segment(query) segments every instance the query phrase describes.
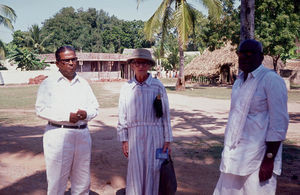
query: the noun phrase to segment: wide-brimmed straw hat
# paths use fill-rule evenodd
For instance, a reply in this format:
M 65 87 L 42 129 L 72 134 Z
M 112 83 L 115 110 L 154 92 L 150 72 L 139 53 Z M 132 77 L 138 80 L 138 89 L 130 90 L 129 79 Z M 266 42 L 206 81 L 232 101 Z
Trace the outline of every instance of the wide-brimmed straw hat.
M 140 48 L 141 49 L 134 49 L 132 53 L 129 57 L 128 59 L 127 57 L 127 61 L 129 64 L 131 60 L 136 59 L 144 59 L 150 61 L 154 67 L 155 63 L 154 59 L 153 59 L 150 51 L 149 50 Z

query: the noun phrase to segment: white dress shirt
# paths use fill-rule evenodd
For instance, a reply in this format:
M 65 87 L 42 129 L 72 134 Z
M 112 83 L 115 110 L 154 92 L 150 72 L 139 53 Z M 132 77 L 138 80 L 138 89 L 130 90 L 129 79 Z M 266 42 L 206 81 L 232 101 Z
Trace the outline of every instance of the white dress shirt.
M 38 116 L 51 122 L 63 125 L 82 125 L 87 123 L 88 121 L 97 116 L 99 106 L 96 98 L 94 95 L 92 90 L 87 81 L 79 76 L 77 74 L 71 82 L 63 76 L 59 71 L 58 73 L 44 80 L 41 84 L 38 91 L 36 103 L 36 112 Z M 76 123 L 69 123 L 70 112 L 76 113 L 79 109 L 83 110 L 87 112 L 87 118 L 84 120 L 80 120 Z
M 261 80 L 257 87 L 250 104 L 250 109 L 246 119 L 245 126 L 242 133 L 236 148 L 230 148 L 224 144 L 220 169 L 221 172 L 244 176 L 252 173 L 260 167 L 263 158 L 265 154 L 266 146 L 266 142 L 270 142 L 283 141 L 285 138 L 288 126 L 288 121 L 289 119 L 287 109 L 287 90 L 283 79 L 273 71 L 269 71 Z M 281 145 L 275 159 L 274 166 L 274 174 L 281 175 L 281 165 L 282 147 Z M 262 64 L 259 68 L 248 74 L 248 79 L 255 77 L 265 68 Z M 240 86 L 235 83 L 232 89 L 233 92 L 239 93 Z M 243 79 L 243 72 L 239 75 L 238 79 Z M 232 102 L 237 100 L 231 99 Z

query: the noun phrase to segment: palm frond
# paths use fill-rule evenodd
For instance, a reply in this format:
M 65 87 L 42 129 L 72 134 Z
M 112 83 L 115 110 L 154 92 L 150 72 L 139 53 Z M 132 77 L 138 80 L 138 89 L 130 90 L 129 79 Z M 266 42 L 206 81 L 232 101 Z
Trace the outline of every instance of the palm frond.
M 203 6 L 208 9 L 208 13 L 210 17 L 217 19 L 219 19 L 222 14 L 223 10 L 222 12 L 222 5 L 220 1 L 221 0 L 199 0 L 197 1 L 202 2 Z
M 1 24 L 10 29 L 13 30 L 14 28 L 10 19 L 7 18 L 0 15 L 0 24 Z
M 193 29 L 195 22 L 196 17 L 192 7 L 188 4 L 185 2 L 180 4 L 179 5 L 178 3 L 177 8 L 174 14 L 174 24 L 177 28 L 178 33 L 180 41 L 183 44 L 187 43 L 189 36 L 191 33 Z
M 5 59 L 6 51 L 4 41 L 3 43 L 0 39 L 0 57 L 1 61 L 3 59 Z
M 7 18 L 8 18 L 13 22 L 15 22 L 16 16 L 16 14 L 14 10 L 10 7 L 2 4 L 0 4 L 0 11 L 1 15 Z
M 1 4 L 0 5 L 0 24 L 2 24 L 6 27 L 12 30 L 13 30 L 13 27 L 12 22 L 14 22 L 16 18 L 16 14 L 14 10 L 11 8 L 5 5 Z
M 170 12 L 172 12 L 171 7 L 172 0 L 167 0 L 163 1 L 155 12 L 147 22 L 145 23 L 144 32 L 148 40 L 152 40 L 155 33 L 159 32 L 159 30 L 164 28 L 163 25 L 167 25 L 166 21 L 167 22 L 169 21 L 168 18 L 170 16 Z
M 138 9 L 141 2 L 145 0 L 136 0 L 137 2 L 137 9 Z

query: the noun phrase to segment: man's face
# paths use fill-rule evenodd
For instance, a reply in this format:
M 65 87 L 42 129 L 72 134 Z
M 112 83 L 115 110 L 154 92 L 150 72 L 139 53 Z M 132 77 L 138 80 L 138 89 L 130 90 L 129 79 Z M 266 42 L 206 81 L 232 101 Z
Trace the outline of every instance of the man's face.
M 77 65 L 77 58 L 74 51 L 70 50 L 66 50 L 66 51 L 60 53 L 60 60 L 56 62 L 57 67 L 58 67 L 60 72 L 69 80 L 71 80 L 75 77 L 75 73 Z
M 134 72 L 137 76 L 143 76 L 147 75 L 147 71 L 150 69 L 151 65 L 151 64 L 148 60 L 142 59 L 135 59 L 130 62 L 130 63 Z
M 257 44 L 256 44 L 252 42 L 245 42 L 245 43 L 241 45 L 238 52 L 238 56 L 239 68 L 244 72 L 250 73 L 260 66 L 263 60 L 263 55 L 259 49 L 258 48 Z

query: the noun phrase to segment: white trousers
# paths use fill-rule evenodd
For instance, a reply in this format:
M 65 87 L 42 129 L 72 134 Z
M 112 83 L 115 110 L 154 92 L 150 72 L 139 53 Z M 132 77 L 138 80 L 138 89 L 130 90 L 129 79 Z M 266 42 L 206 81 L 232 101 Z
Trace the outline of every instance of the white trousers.
M 277 177 L 273 172 L 273 176 L 268 180 L 264 182 L 259 182 L 259 168 L 258 170 L 251 174 L 246 176 L 232 175 L 234 174 L 225 173 L 221 173 L 220 177 L 214 191 L 213 195 L 275 195 L 277 182 Z
M 61 128 L 53 127 L 48 125 L 44 134 L 43 139 L 43 145 L 46 165 L 46 169 L 48 186 L 48 195 L 63 195 L 65 192 L 68 180 L 70 177 L 71 185 L 71 191 L 72 195 L 88 195 L 90 186 L 90 171 L 91 149 L 91 139 L 90 134 L 88 128 L 82 129 L 73 129 Z

